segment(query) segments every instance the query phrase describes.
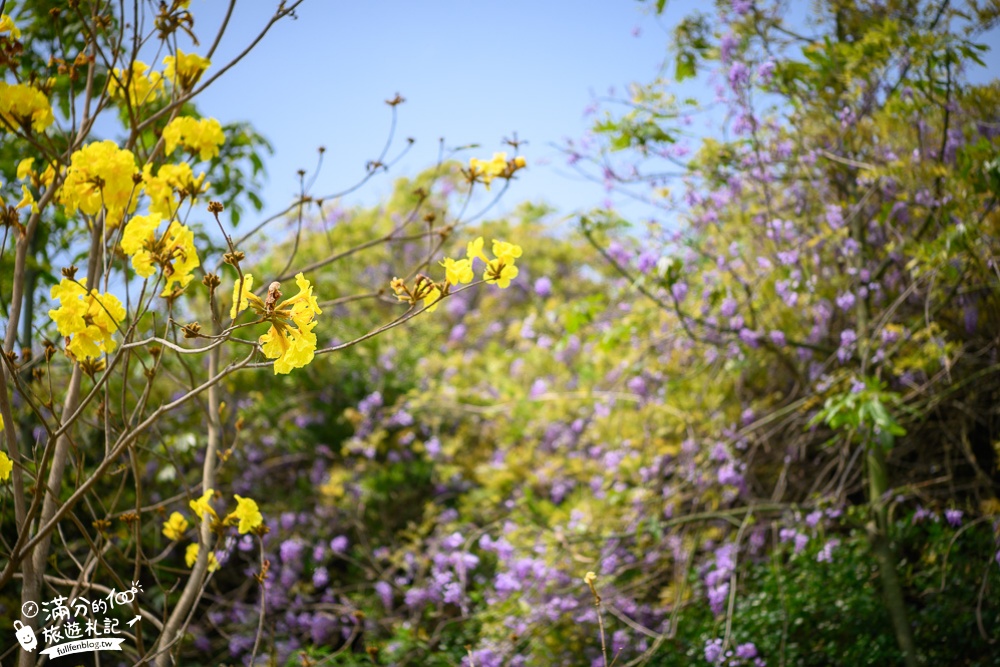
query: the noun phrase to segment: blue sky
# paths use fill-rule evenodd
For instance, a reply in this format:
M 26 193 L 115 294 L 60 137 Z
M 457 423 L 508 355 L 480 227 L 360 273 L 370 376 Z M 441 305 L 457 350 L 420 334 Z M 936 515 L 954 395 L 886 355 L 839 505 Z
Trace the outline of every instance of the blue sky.
M 594 96 L 654 77 L 665 55 L 666 33 L 663 22 L 635 0 L 609 0 L 600 2 L 511 0 L 500 3 L 453 0 L 353 2 L 307 0 L 296 12 L 298 19 L 278 22 L 249 56 L 202 94 L 198 107 L 221 121 L 249 120 L 273 143 L 277 153 L 268 161 L 270 177 L 264 196 L 267 211 L 279 210 L 297 192 L 297 170 L 314 168 L 317 145 L 327 147 L 325 164 L 315 188 L 317 195 L 336 191 L 362 177 L 366 161 L 376 157 L 386 138 L 390 115 L 384 101 L 399 91 L 407 100 L 400 108 L 396 145 L 401 148 L 407 136 L 417 143 L 388 177 L 369 184 L 345 202 L 373 204 L 390 190 L 394 176 L 414 174 L 436 161 L 440 136 L 449 148 L 477 142 L 482 147 L 463 156 L 490 157 L 513 132 L 530 143 L 521 150 L 531 165 L 508 192 L 502 211 L 525 199 L 550 202 L 563 213 L 597 204 L 604 197 L 601 186 L 575 177 L 552 146 L 566 137 L 580 137 L 590 124 L 583 112 Z M 212 67 L 223 64 L 255 36 L 273 12 L 276 2 L 239 2 Z M 202 54 L 211 42 L 228 3 L 221 0 L 194 0 L 191 4 Z M 693 3 L 675 3 L 678 12 Z
M 298 190 L 297 169 L 314 169 L 317 146 L 327 147 L 325 163 L 313 192 L 319 196 L 338 191 L 362 178 L 367 161 L 376 157 L 386 138 L 391 113 L 383 101 L 400 92 L 407 100 L 399 109 L 396 148 L 401 149 L 409 136 L 417 142 L 395 169 L 352 195 L 343 203 L 373 205 L 388 193 L 395 177 L 414 174 L 436 162 L 441 136 L 449 148 L 477 142 L 482 147 L 461 156 L 489 157 L 513 133 L 530 142 L 521 150 L 529 162 L 498 210 L 509 210 L 521 200 L 545 201 L 565 215 L 600 204 L 606 196 L 601 186 L 575 175 L 554 146 L 569 137 L 580 138 L 594 121 L 584 113 L 595 98 L 634 81 L 647 82 L 656 76 L 664 59 L 670 26 L 696 9 L 711 11 L 710 0 L 671 0 L 661 18 L 638 0 L 510 0 L 488 3 L 472 0 L 371 0 L 367 1 L 307 0 L 296 11 L 297 19 L 280 20 L 243 61 L 202 94 L 198 107 L 223 122 L 247 120 L 272 141 L 276 152 L 267 162 L 270 178 L 263 194 L 267 213 L 282 210 Z M 278 4 L 272 0 L 240 1 L 212 65 L 219 68 L 255 38 Z M 228 3 L 224 0 L 192 0 L 191 7 L 203 54 L 214 37 Z M 974 80 L 987 81 L 1000 66 L 1000 50 L 986 54 L 988 69 L 971 73 Z M 712 92 L 701 82 L 689 82 L 676 93 L 711 101 Z M 789 6 L 800 14 L 806 7 L 796 1 Z M 996 29 L 985 40 L 997 45 Z M 718 131 L 702 127 L 701 134 Z

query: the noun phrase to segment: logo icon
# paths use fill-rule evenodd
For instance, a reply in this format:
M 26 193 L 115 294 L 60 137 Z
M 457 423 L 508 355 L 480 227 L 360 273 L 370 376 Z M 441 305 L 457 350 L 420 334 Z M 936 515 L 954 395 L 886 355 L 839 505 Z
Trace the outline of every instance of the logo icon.
M 22 611 L 23 615 L 27 618 L 34 618 L 38 614 L 39 610 L 38 604 L 35 602 L 30 600 L 25 602 L 22 606 Z
M 31 627 L 23 625 L 18 619 L 13 622 L 15 630 L 15 636 L 22 648 L 26 651 L 33 651 L 37 646 L 37 639 Z

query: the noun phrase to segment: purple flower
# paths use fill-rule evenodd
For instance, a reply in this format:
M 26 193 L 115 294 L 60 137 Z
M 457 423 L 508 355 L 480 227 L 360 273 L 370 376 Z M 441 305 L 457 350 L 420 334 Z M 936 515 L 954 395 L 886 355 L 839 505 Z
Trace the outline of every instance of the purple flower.
M 647 386 L 645 380 L 641 376 L 637 376 L 630 379 L 626 384 L 627 388 L 632 392 L 641 396 L 645 396 L 647 390 Z
M 840 333 L 840 347 L 837 352 L 837 357 L 841 362 L 845 362 L 849 359 L 854 350 L 855 344 L 857 340 L 857 336 L 853 329 L 846 329 Z
M 314 571 L 312 579 L 313 585 L 317 588 L 324 588 L 329 582 L 329 576 L 327 568 L 320 566 Z
M 457 323 L 452 329 L 449 334 L 449 342 L 456 342 L 461 340 L 465 337 L 467 329 L 463 323 Z
M 537 295 L 544 298 L 551 294 L 552 286 L 551 280 L 547 276 L 542 276 L 535 281 L 534 285 L 534 289 Z
M 314 644 L 322 644 L 332 637 L 336 629 L 337 623 L 335 619 L 323 613 L 317 613 L 311 617 L 310 632 L 310 636 Z
M 331 550 L 336 554 L 341 554 L 345 553 L 349 545 L 349 541 L 347 537 L 340 534 L 332 539 L 329 544 Z
M 611 644 L 611 655 L 617 656 L 625 649 L 628 644 L 628 633 L 623 630 L 618 630 L 613 634 Z
M 799 253 L 795 250 L 790 250 L 788 251 L 781 251 L 777 253 L 778 260 L 782 265 L 787 266 L 793 265 L 797 263 L 799 258 Z
M 375 590 L 380 598 L 383 605 L 387 611 L 392 609 L 393 595 L 392 587 L 388 582 L 380 581 L 375 584 Z
M 507 572 L 502 572 L 496 576 L 494 583 L 494 589 L 501 594 L 501 598 L 506 598 L 511 592 L 521 590 L 521 581 Z
M 435 457 L 441 452 L 441 445 L 440 440 L 435 436 L 433 436 L 424 443 L 425 452 L 431 457 Z
M 750 642 L 739 645 L 736 649 L 736 657 L 746 660 L 756 658 L 758 655 L 758 651 L 756 647 L 752 642 Z
M 404 597 L 404 600 L 407 606 L 414 607 L 430 599 L 426 590 L 418 587 L 414 587 L 407 590 Z
M 776 65 L 771 59 L 761 64 L 758 68 L 757 75 L 761 84 L 765 86 L 769 85 L 772 81 Z
M 537 399 L 547 391 L 548 387 L 548 383 L 542 378 L 537 378 L 532 384 L 529 393 L 530 398 Z
M 760 335 L 759 333 L 744 327 L 739 332 L 739 336 L 742 342 L 752 348 L 756 348 L 759 344 Z
M 840 228 L 844 223 L 843 212 L 841 207 L 837 205 L 828 205 L 826 208 L 826 220 L 831 229 L 836 230 Z
M 304 549 L 303 543 L 297 539 L 290 539 L 283 542 L 280 546 L 279 551 L 282 562 L 287 564 L 300 565 Z
M 728 75 L 728 80 L 731 88 L 735 90 L 742 88 L 746 85 L 749 79 L 750 72 L 746 64 L 742 62 L 735 62 L 730 68 Z
M 647 250 L 641 253 L 637 261 L 637 267 L 641 273 L 646 274 L 656 266 L 658 258 L 657 254 L 649 250 Z
M 947 509 L 944 513 L 946 519 L 949 524 L 954 527 L 957 527 L 961 525 L 964 513 L 962 510 L 954 509 Z
M 720 664 L 723 658 L 722 643 L 722 639 L 713 639 L 706 642 L 704 649 L 705 660 L 711 664 Z
M 732 486 L 742 488 L 745 480 L 732 463 L 726 463 L 719 468 L 718 473 L 718 481 L 720 485 L 727 486 Z
M 839 308 L 844 311 L 847 311 L 855 305 L 856 299 L 855 295 L 850 291 L 839 294 L 836 298 L 836 303 Z
M 817 562 L 832 562 L 832 552 L 840 543 L 839 539 L 834 538 L 827 541 L 821 549 L 816 558 Z
M 734 33 L 728 32 L 720 39 L 720 59 L 723 64 L 729 62 L 739 43 L 739 41 Z
M 444 538 L 441 542 L 442 548 L 447 551 L 453 551 L 459 549 L 462 545 L 464 541 L 462 534 L 458 532 L 455 532 Z
M 880 335 L 881 339 L 883 343 L 890 344 L 895 342 L 899 340 L 900 334 L 898 330 L 887 328 L 883 328 Z
M 732 8 L 735 14 L 742 16 L 750 12 L 753 7 L 753 0 L 732 0 Z

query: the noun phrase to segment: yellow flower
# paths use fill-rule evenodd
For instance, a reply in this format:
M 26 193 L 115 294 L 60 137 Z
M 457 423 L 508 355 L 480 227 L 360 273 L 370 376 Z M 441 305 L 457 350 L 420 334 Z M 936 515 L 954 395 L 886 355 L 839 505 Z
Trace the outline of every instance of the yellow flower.
M 521 257 L 523 251 L 521 247 L 515 244 L 496 240 L 493 241 L 493 253 L 496 258 L 490 261 L 483 252 L 484 238 L 480 237 L 469 243 L 467 249 L 467 255 L 471 263 L 474 258 L 480 259 L 487 264 L 484 272 L 483 279 L 488 282 L 495 282 L 501 289 L 509 287 L 510 281 L 518 275 L 519 271 L 514 265 L 517 258 Z
M 40 184 L 47 186 L 51 184 L 54 178 L 56 165 L 54 163 L 50 163 L 42 173 L 38 179 Z
M 151 276 L 156 272 L 152 254 L 150 250 L 155 243 L 155 229 L 163 219 L 154 213 L 146 216 L 133 216 L 126 226 L 120 244 L 125 254 L 131 257 L 133 267 L 138 275 L 145 279 Z
M 138 275 L 147 278 L 155 274 L 157 264 L 163 267 L 166 280 L 161 296 L 168 296 L 172 291 L 175 284 L 182 288 L 186 287 L 193 277 L 193 270 L 200 265 L 195 246 L 193 231 L 176 221 L 172 221 L 163 236 L 158 238 L 155 231 L 162 219 L 157 213 L 145 216 L 134 216 L 126 226 L 121 242 L 122 249 L 132 260 L 132 265 Z
M 513 264 L 514 260 L 522 256 L 522 248 L 517 245 L 505 242 L 493 240 L 493 253 L 496 258 L 505 260 L 509 263 Z
M 483 252 L 484 241 L 483 237 L 479 237 L 473 241 L 470 241 L 467 245 L 467 258 L 471 261 L 477 258 L 481 259 L 484 262 L 488 263 L 489 261 Z
M 201 497 L 195 500 L 191 500 L 189 503 L 190 508 L 194 511 L 196 517 L 201 521 L 206 513 L 215 518 L 219 518 L 216 512 L 209 503 L 214 494 L 214 489 L 208 489 Z
M 184 199 L 194 200 L 196 196 L 204 192 L 209 188 L 210 184 L 205 182 L 205 173 L 201 172 L 198 177 L 194 177 L 193 172 L 189 164 L 184 162 L 177 164 L 165 164 L 160 167 L 156 176 L 152 176 L 152 164 L 147 164 L 143 170 L 143 179 L 146 191 L 150 199 L 149 211 L 160 215 L 167 219 L 174 217 Z
M 178 512 L 173 512 L 163 526 L 162 532 L 168 539 L 176 541 L 181 539 L 189 526 L 188 521 Z
M 262 346 L 262 350 L 267 358 L 275 359 L 274 368 L 275 375 L 288 373 L 295 368 L 301 368 L 312 361 L 317 344 L 316 336 L 312 331 L 316 325 L 315 321 L 303 327 L 294 328 L 278 322 L 274 322 L 268 332 L 260 337 L 259 341 Z
M 124 70 L 116 68 L 108 79 L 108 91 L 112 99 L 127 99 L 129 105 L 140 106 L 155 101 L 164 88 L 163 77 L 159 72 L 146 73 L 149 68 L 146 64 L 140 61 L 135 61 L 130 69 Z
M 16 174 L 16 178 L 19 180 L 23 180 L 31 176 L 32 172 L 32 167 L 34 160 L 33 156 L 21 160 L 18 164 Z
M 219 148 L 224 142 L 224 136 L 220 123 L 214 118 L 197 119 L 187 116 L 181 116 L 176 118 L 167 125 L 162 134 L 165 142 L 165 152 L 169 155 L 180 145 L 194 153 L 198 153 L 202 161 L 208 160 L 219 155 Z
M 14 23 L 10 16 L 6 14 L 2 14 L 0 17 L 0 34 L 9 32 L 11 38 L 16 40 L 21 37 L 21 33 Z
M 299 292 L 296 296 L 281 303 L 270 313 L 264 313 L 272 323 L 272 328 L 259 339 L 265 356 L 275 359 L 274 370 L 275 374 L 285 374 L 296 368 L 302 368 L 313 360 L 317 342 L 316 335 L 312 332 L 316 325 L 315 316 L 322 313 L 315 297 L 312 293 L 312 286 L 302 273 L 295 275 Z M 289 326 L 289 320 L 296 326 Z
M 196 83 L 202 74 L 211 64 L 210 60 L 195 54 L 186 54 L 178 48 L 176 58 L 171 55 L 166 56 L 163 61 L 165 67 L 164 78 L 184 89 L 188 89 Z
M 491 181 L 495 178 L 504 176 L 508 169 L 508 164 L 507 157 L 505 152 L 498 152 L 493 155 L 492 159 L 487 161 L 474 158 L 470 159 L 470 172 L 472 180 L 482 182 L 489 189 Z
M 588 586 L 592 586 L 596 580 L 598 576 L 592 571 L 588 571 L 584 577 L 584 581 Z
M 111 140 L 89 143 L 74 153 L 62 187 L 59 192 L 60 201 L 66 208 L 67 214 L 72 214 L 78 209 L 89 215 L 95 215 L 104 207 L 107 211 L 106 224 L 109 229 L 120 224 L 125 213 L 134 211 L 137 203 L 139 186 L 132 180 L 138 173 L 133 155 L 130 151 L 121 149 Z
M 14 208 L 18 209 L 29 206 L 32 213 L 39 213 L 39 208 L 33 195 L 30 191 L 27 185 L 23 184 L 21 185 L 22 191 L 22 198 Z
M 226 523 L 231 523 L 238 519 L 238 533 L 245 534 L 262 525 L 263 519 L 257 504 L 254 500 L 247 498 L 243 498 L 238 495 L 233 495 L 237 502 L 237 509 L 226 517 Z
M 186 548 L 185 557 L 186 565 L 190 568 L 192 568 L 197 560 L 200 552 L 200 546 L 196 543 L 192 543 Z M 208 553 L 208 572 L 216 572 L 219 568 L 219 564 L 213 551 Z
M 95 290 L 87 291 L 85 278 L 77 282 L 64 277 L 61 282 L 51 288 L 51 298 L 60 300 L 60 307 L 49 311 L 50 318 L 56 323 L 61 335 L 72 338 L 65 349 L 76 359 L 99 358 L 102 352 L 111 353 L 118 347 L 113 337 L 119 323 L 125 318 L 126 312 L 124 307 L 118 299 L 110 293 L 100 294 Z
M 465 259 L 455 260 L 447 258 L 440 263 L 445 269 L 447 282 L 453 285 L 457 285 L 461 283 L 468 283 L 472 281 L 474 277 L 471 259 Z
M 488 282 L 495 282 L 498 287 L 502 289 L 509 287 L 510 281 L 518 275 L 519 271 L 517 267 L 511 264 L 507 264 L 503 258 L 498 258 L 489 262 L 484 275 L 484 280 Z
M 424 305 L 427 312 L 434 312 L 440 304 L 438 301 L 441 296 L 441 291 L 435 286 L 429 287 L 429 289 L 423 299 Z
M 230 317 L 235 319 L 239 313 L 249 307 L 251 302 L 260 309 L 264 309 L 264 304 L 257 296 L 252 293 L 252 288 L 254 279 L 252 274 L 244 273 L 242 283 L 238 278 L 234 284 L 233 299 L 233 305 L 230 312 Z
M 36 132 L 43 132 L 54 122 L 54 118 L 49 100 L 43 92 L 26 84 L 9 84 L 0 80 L 0 116 L 7 124 L 26 131 L 30 128 Z M 4 124 L 0 122 L 0 128 L 6 129 Z
M 317 339 L 313 331 L 317 323 L 314 317 L 322 313 L 309 281 L 300 272 L 295 278 L 299 291 L 296 296 L 273 305 L 281 295 L 279 283 L 272 283 L 266 302 L 250 293 L 253 277 L 245 273 L 242 291 L 239 281 L 234 285 L 233 304 L 230 314 L 232 318 L 251 305 L 260 317 L 271 323 L 271 328 L 258 339 L 266 358 L 275 359 L 274 374 L 285 374 L 296 368 L 301 368 L 312 361 L 317 344 Z
M 0 482 L 5 481 L 10 478 L 13 467 L 12 461 L 5 452 L 0 451 Z M 0 420 L 0 425 L 2 425 L 2 420 Z M 3 428 L 0 428 L 0 432 L 2 432 Z

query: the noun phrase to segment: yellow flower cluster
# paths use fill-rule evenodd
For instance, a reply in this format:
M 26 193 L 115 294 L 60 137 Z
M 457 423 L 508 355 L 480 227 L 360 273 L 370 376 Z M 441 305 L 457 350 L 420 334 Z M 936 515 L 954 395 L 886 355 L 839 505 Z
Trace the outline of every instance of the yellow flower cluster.
M 219 518 L 213 507 L 211 506 L 210 501 L 214 495 L 214 489 L 207 489 L 201 497 L 197 499 L 189 501 L 189 506 L 199 520 L 203 519 L 205 514 L 209 514 L 214 518 Z
M 148 66 L 140 61 L 135 61 L 129 69 L 113 69 L 113 75 L 108 78 L 108 91 L 113 99 L 127 99 L 129 104 L 133 106 L 141 106 L 155 101 L 164 88 L 163 77 L 159 72 L 153 72 L 147 75 Z
M 234 495 L 237 502 L 237 508 L 222 520 L 223 525 L 237 525 L 239 534 L 246 534 L 260 527 L 263 523 L 263 517 L 256 502 L 252 499 Z M 173 512 L 168 520 L 164 523 L 163 534 L 170 539 L 179 541 L 187 529 L 190 523 L 178 512 Z M 207 514 L 218 520 L 218 516 L 209 501 L 214 495 L 214 489 L 209 489 L 200 498 L 189 501 L 189 506 L 200 520 Z
M 237 502 L 237 506 L 236 510 L 228 515 L 225 520 L 225 524 L 237 524 L 237 529 L 240 534 L 246 534 L 262 525 L 263 521 L 262 515 L 257 504 L 254 500 L 247 498 L 243 498 L 238 495 L 233 495 Z
M 481 182 L 489 189 L 491 181 L 496 178 L 510 179 L 516 171 L 526 166 L 526 161 L 524 157 L 518 156 L 511 160 L 508 160 L 506 152 L 496 152 L 490 160 L 482 160 L 475 158 L 470 159 L 469 169 L 467 173 L 469 180 L 473 182 Z
M 274 374 L 288 374 L 292 369 L 304 367 L 313 360 L 318 340 L 313 330 L 317 324 L 315 317 L 322 313 L 317 300 L 313 294 L 311 284 L 300 272 L 295 278 L 299 292 L 295 297 L 279 302 L 281 297 L 280 283 L 274 282 L 270 285 L 266 299 L 262 300 L 252 293 L 253 278 L 252 274 L 244 274 L 242 281 L 237 280 L 234 287 L 231 317 L 235 318 L 244 309 L 252 307 L 261 318 L 271 323 L 271 328 L 259 340 L 266 358 L 275 359 Z
M 480 237 L 467 244 L 467 257 L 462 259 L 445 258 L 440 264 L 445 270 L 446 276 L 444 282 L 436 283 L 426 276 L 418 274 L 412 288 L 407 286 L 403 280 L 397 277 L 392 280 L 390 284 L 398 300 L 413 304 L 422 300 L 427 312 L 433 312 L 437 307 L 442 296 L 449 295 L 451 287 L 470 282 L 474 279 L 473 263 L 476 258 L 481 259 L 486 265 L 483 276 L 483 281 L 496 283 L 501 289 L 510 286 L 510 281 L 518 275 L 518 270 L 514 263 L 522 254 L 521 247 L 510 243 L 494 240 L 493 245 L 494 260 L 488 259 L 482 251 L 484 239 Z
M 214 118 L 197 119 L 187 116 L 180 116 L 171 121 L 163 131 L 162 135 L 165 142 L 165 152 L 169 155 L 180 145 L 192 152 L 197 153 L 202 161 L 208 160 L 219 155 L 219 147 L 224 143 L 224 136 L 220 123 Z
M 153 213 L 145 216 L 134 216 L 126 225 L 121 241 L 122 250 L 131 258 L 132 265 L 138 275 L 146 279 L 155 273 L 157 264 L 164 269 L 165 283 L 161 296 L 168 296 L 176 285 L 183 289 L 192 279 L 194 269 L 200 265 L 194 242 L 194 234 L 188 227 L 176 221 L 171 222 L 162 237 L 157 236 L 156 229 L 163 220 L 160 215 Z
M 58 197 L 69 215 L 79 210 L 89 215 L 96 215 L 102 208 L 106 208 L 106 227 L 113 228 L 120 224 L 125 213 L 134 212 L 138 197 L 136 178 L 139 173 L 132 152 L 120 149 L 113 140 L 90 143 L 74 153 Z
M 50 185 L 55 175 L 55 163 L 48 164 L 42 173 L 38 174 L 33 168 L 35 158 L 31 157 L 20 160 L 18 164 L 16 174 L 17 180 L 28 180 L 37 187 Z
M 15 84 L 9 84 L 0 80 L 0 117 L 3 121 L 0 125 L 4 130 L 8 130 L 12 127 L 21 129 L 26 131 L 30 128 L 36 132 L 43 132 L 54 122 L 54 118 L 49 100 L 43 92 L 29 85 L 19 83 Z
M 205 173 L 201 172 L 196 178 L 188 162 L 183 162 L 178 164 L 164 164 L 159 167 L 156 176 L 152 176 L 152 164 L 147 164 L 144 168 L 142 174 L 146 192 L 150 199 L 149 212 L 168 219 L 174 217 L 184 199 L 192 199 L 209 189 L 210 183 L 205 183 Z
M 236 525 L 239 534 L 245 534 L 258 529 L 263 525 L 263 518 L 256 501 L 236 495 L 237 507 L 233 512 L 227 515 L 221 523 L 222 526 Z M 182 539 L 190 524 L 180 512 L 173 512 L 162 528 L 163 535 L 174 542 Z M 218 522 L 218 515 L 210 503 L 215 491 L 209 488 L 201 497 L 189 502 L 190 507 L 200 521 L 208 515 Z M 201 548 L 195 542 L 186 547 L 185 560 L 188 567 L 193 567 Z M 208 572 L 214 572 L 220 567 L 214 553 L 210 553 L 208 560 Z
M 188 89 L 196 83 L 203 73 L 211 64 L 210 60 L 195 54 L 186 54 L 178 48 L 176 57 L 171 55 L 166 56 L 163 61 L 165 67 L 164 78 L 183 89 Z
M 189 523 L 180 513 L 175 511 L 170 516 L 163 526 L 162 532 L 164 536 L 173 541 L 180 540 L 189 527 Z
M 100 294 L 95 290 L 86 291 L 86 279 L 75 281 L 64 277 L 61 282 L 51 288 L 51 298 L 60 300 L 60 307 L 49 311 L 49 316 L 56 324 L 61 335 L 72 338 L 66 348 L 67 353 L 78 360 L 90 358 L 97 359 L 102 353 L 111 353 L 118 347 L 113 337 L 119 323 L 125 318 L 126 312 L 119 299 L 110 293 Z
M 522 256 L 522 248 L 517 245 L 501 241 L 493 240 L 492 250 L 495 258 L 491 260 L 483 252 L 484 239 L 480 237 L 469 243 L 467 249 L 467 256 L 470 262 L 477 258 L 483 261 L 486 265 L 482 279 L 487 282 L 493 282 L 502 289 L 509 287 L 511 280 L 517 276 L 519 271 L 515 264 L 516 259 Z

